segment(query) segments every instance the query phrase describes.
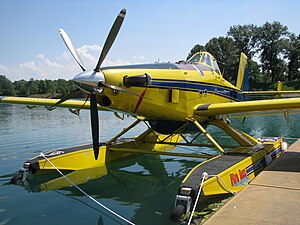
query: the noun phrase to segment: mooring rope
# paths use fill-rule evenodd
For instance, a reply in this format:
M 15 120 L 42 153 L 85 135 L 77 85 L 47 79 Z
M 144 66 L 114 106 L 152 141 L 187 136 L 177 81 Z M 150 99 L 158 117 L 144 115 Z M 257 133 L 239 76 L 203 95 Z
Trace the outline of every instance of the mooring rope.
M 190 225 L 192 218 L 198 202 L 202 189 L 204 181 L 208 178 L 211 177 L 216 177 L 220 180 L 227 190 L 229 192 L 234 195 L 235 195 L 237 194 L 230 189 L 219 175 L 210 175 L 206 172 L 203 172 L 202 175 L 202 179 L 200 185 L 199 190 L 197 194 L 197 197 L 194 204 L 193 209 L 191 214 L 187 225 Z
M 91 196 L 89 195 L 84 191 L 80 188 L 67 177 L 47 158 L 44 153 L 40 153 L 40 156 L 47 160 L 58 173 L 63 177 L 70 183 L 78 190 L 89 198 L 97 204 L 111 213 L 121 219 L 129 224 L 134 225 L 136 225 L 135 224 L 118 214 L 101 203 Z
M 208 178 L 208 174 L 207 172 L 203 172 L 202 174 L 202 178 L 199 189 L 196 200 L 194 204 L 193 209 L 188 222 L 188 225 L 190 225 L 191 221 L 197 205 L 197 203 L 199 199 L 202 188 L 204 181 Z

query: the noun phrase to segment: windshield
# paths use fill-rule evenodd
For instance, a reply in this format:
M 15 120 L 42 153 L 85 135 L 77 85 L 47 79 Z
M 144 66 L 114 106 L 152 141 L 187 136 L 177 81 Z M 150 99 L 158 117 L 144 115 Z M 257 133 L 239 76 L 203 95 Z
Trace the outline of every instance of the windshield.
M 216 73 L 221 74 L 217 63 L 215 59 L 213 59 L 213 63 L 215 72 L 218 72 Z
M 199 62 L 200 60 L 201 53 L 200 52 L 194 55 L 190 58 L 189 58 L 187 62 L 193 64 L 195 64 Z
M 214 71 L 218 74 L 221 75 L 221 72 L 218 66 L 218 64 L 215 58 L 208 52 L 199 52 L 195 54 L 190 58 L 188 59 L 187 63 L 200 65 L 200 64 L 210 68 L 210 70 Z
M 209 54 L 204 54 L 201 60 L 201 62 L 210 66 L 212 66 L 211 62 L 211 58 Z

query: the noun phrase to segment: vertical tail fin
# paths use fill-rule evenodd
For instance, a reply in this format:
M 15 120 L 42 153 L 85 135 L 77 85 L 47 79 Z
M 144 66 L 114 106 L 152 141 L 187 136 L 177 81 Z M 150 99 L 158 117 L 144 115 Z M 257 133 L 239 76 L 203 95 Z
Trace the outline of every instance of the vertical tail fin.
M 249 91 L 249 84 L 248 71 L 247 56 L 243 53 L 241 53 L 240 57 L 240 61 L 239 66 L 237 79 L 236 83 L 236 87 L 241 90 L 244 91 Z

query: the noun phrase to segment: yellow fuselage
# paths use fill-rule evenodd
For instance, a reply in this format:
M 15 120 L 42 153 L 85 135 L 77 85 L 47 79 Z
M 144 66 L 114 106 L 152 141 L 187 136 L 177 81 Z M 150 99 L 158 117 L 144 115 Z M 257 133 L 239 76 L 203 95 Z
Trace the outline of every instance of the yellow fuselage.
M 241 96 L 239 90 L 233 85 L 224 79 L 223 77 L 207 67 L 201 70 L 194 69 L 195 65 L 184 64 L 180 66 L 176 64 L 167 63 L 165 64 L 158 64 L 140 65 L 136 67 L 132 66 L 126 66 L 110 68 L 103 68 L 102 71 L 105 76 L 105 82 L 115 86 L 125 88 L 123 82 L 123 77 L 141 75 L 146 73 L 151 76 L 151 84 L 147 87 L 131 87 L 127 89 L 140 95 L 145 91 L 145 98 L 122 91 L 114 91 L 111 89 L 105 88 L 103 92 L 97 98 L 100 105 L 108 107 L 110 109 L 128 113 L 135 116 L 141 116 L 147 119 L 154 119 L 184 121 L 188 117 L 194 116 L 194 107 L 199 104 L 206 104 L 226 102 L 239 101 Z M 108 99 L 109 105 L 105 105 Z M 204 120 L 204 118 L 196 118 Z

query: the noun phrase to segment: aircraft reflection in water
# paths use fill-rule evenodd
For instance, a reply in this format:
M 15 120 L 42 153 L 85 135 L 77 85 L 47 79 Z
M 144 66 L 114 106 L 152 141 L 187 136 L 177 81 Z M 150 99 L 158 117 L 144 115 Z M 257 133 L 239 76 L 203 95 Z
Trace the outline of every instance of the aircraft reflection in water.
M 170 213 L 174 205 L 174 195 L 176 195 L 177 190 L 182 178 L 179 174 L 168 174 L 160 156 L 139 156 L 131 159 L 113 163 L 106 166 L 74 171 L 67 174 L 66 176 L 86 192 L 98 199 L 112 199 L 136 207 L 134 214 L 131 219 L 137 224 L 166 224 L 170 223 L 169 218 Z M 36 174 L 28 179 L 24 187 L 30 192 L 42 192 L 56 190 L 64 190 L 69 192 L 65 195 L 69 197 L 83 196 L 80 192 L 70 185 L 68 181 L 53 171 L 51 172 L 41 172 Z M 118 219 L 112 216 L 104 210 L 96 206 L 87 200 L 84 203 L 98 210 L 104 215 L 99 218 L 99 224 L 106 220 L 103 224 L 110 224 L 108 220 L 113 220 L 118 221 Z M 138 171 L 135 167 L 141 167 Z M 187 163 L 184 167 L 189 166 Z

